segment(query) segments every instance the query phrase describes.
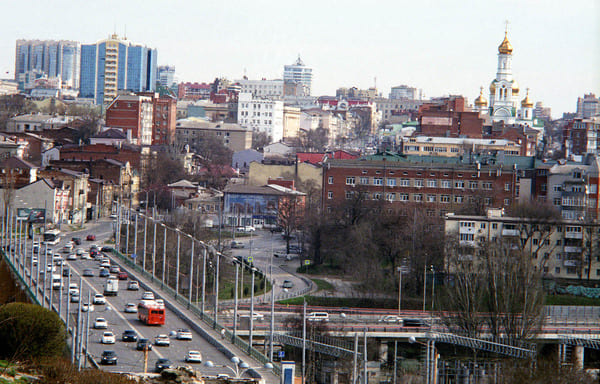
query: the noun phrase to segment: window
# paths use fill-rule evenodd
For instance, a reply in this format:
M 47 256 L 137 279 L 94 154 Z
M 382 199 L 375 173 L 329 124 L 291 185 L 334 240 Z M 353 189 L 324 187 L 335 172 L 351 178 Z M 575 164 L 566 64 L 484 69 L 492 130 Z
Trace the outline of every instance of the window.
M 368 185 L 369 183 L 369 178 L 367 177 L 360 177 L 359 181 L 361 185 Z
M 498 227 L 498 223 L 492 223 L 492 229 L 497 229 Z
M 353 185 L 351 186 L 355 185 L 355 177 L 346 177 L 346 185 Z
M 333 176 L 329 176 L 328 179 L 328 184 L 333 184 L 334 179 Z
M 391 202 L 395 200 L 395 193 L 386 193 L 386 200 Z
M 450 201 L 450 196 L 448 195 L 441 195 L 440 200 L 443 203 L 449 203 Z
M 560 206 L 562 202 L 561 198 L 554 198 L 553 200 L 553 204 L 556 206 Z
M 575 267 L 567 267 L 566 269 L 566 273 L 569 274 L 576 274 L 577 270 L 577 268 Z
M 431 202 L 436 202 L 436 195 L 430 194 L 428 195 L 427 196 L 427 202 L 433 203 Z
M 490 182 L 483 182 L 482 184 L 482 188 L 485 190 L 491 190 L 492 188 L 492 183 Z
M 333 193 L 332 191 L 328 191 L 327 198 L 329 199 L 333 199 Z
M 510 206 L 510 200 L 511 199 L 508 198 L 504 199 L 504 205 L 508 206 L 509 204 Z
M 474 241 L 474 234 L 470 234 L 465 233 L 461 234 L 460 235 L 460 241 Z
M 441 188 L 445 188 L 447 189 L 451 188 L 451 181 L 449 180 L 442 180 L 441 183 Z
M 578 179 L 582 178 L 581 177 L 581 172 L 576 171 L 576 172 L 573 173 L 573 178 Z
M 537 245 L 539 244 L 539 240 L 535 238 L 533 240 L 532 238 L 532 243 L 533 245 Z
M 415 179 L 414 182 L 414 186 L 418 188 L 423 187 L 423 179 Z
M 382 186 L 383 184 L 383 178 L 379 177 L 375 177 L 373 180 L 373 185 Z
M 476 181 L 469 181 L 469 189 L 472 189 L 473 190 L 478 188 L 478 182 Z
M 387 181 L 387 185 L 391 187 L 395 187 L 396 185 L 396 179 L 394 178 L 388 178 Z
M 484 222 L 482 223 L 480 223 L 480 227 L 481 229 L 485 229 L 486 227 L 486 223 Z
M 416 194 L 412 195 L 414 196 L 414 201 L 416 201 L 421 202 L 423 199 L 423 195 L 421 194 Z
M 381 198 L 381 193 L 373 193 L 373 200 L 380 200 Z
M 410 180 L 408 179 L 402 178 L 400 181 L 400 186 L 405 187 L 409 187 L 410 185 Z
M 504 190 L 506 191 L 510 191 L 510 183 L 505 183 L 504 186 Z
M 436 188 L 437 186 L 437 180 L 433 179 L 428 179 L 427 182 L 427 187 L 430 188 Z
M 555 273 L 558 274 L 560 274 L 560 267 L 556 267 L 555 269 Z
M 345 194 L 345 198 L 347 199 L 351 199 L 353 194 L 352 191 L 346 191 Z
M 464 181 L 456 181 L 455 184 L 455 188 L 462 189 L 464 189 Z
M 402 193 L 400 194 L 399 195 L 399 200 L 402 201 L 409 201 L 409 195 L 406 193 Z
M 463 196 L 457 195 L 458 196 L 454 196 L 454 202 L 459 204 L 462 203 L 463 203 Z

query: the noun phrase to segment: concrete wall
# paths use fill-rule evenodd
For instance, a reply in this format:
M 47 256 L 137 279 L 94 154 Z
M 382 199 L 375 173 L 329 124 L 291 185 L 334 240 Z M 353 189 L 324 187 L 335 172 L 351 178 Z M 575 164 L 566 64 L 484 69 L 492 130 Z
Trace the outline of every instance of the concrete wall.
M 314 183 L 316 188 L 321 189 L 322 185 L 322 168 L 306 163 L 300 163 L 296 165 L 277 165 L 263 164 L 252 162 L 248 174 L 248 181 L 249 185 L 261 186 L 266 185 L 269 178 L 280 178 L 294 179 L 296 182 L 296 187 L 301 190 L 298 186 L 298 183 L 304 183 L 311 179 Z

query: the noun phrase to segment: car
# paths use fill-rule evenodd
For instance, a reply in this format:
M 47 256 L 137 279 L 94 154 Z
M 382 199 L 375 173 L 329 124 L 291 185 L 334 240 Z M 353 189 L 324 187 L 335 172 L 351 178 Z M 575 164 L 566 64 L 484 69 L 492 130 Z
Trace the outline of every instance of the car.
M 133 303 L 127 303 L 124 310 L 125 313 L 137 313 L 137 305 Z
M 70 302 L 73 303 L 79 303 L 80 299 L 79 292 L 74 293 L 70 294 Z
M 100 342 L 103 344 L 114 344 L 116 340 L 115 341 L 115 336 L 112 332 L 108 331 L 103 333 Z
M 67 254 L 71 253 L 73 249 L 73 245 L 71 243 L 67 243 L 62 249 L 62 253 Z
M 118 218 L 118 216 L 117 215 L 113 213 L 114 214 L 112 214 L 108 217 L 112 220 L 117 220 Z
M 88 268 L 87 268 L 83 270 L 83 276 L 86 277 L 93 277 L 94 275 L 94 273 L 92 269 Z
M 33 247 L 33 251 L 35 254 L 39 254 L 40 248 L 39 244 L 34 244 Z
M 110 261 L 111 260 L 105 259 L 101 261 L 100 264 L 101 267 L 109 269 L 111 268 Z
M 386 315 L 384 316 L 378 320 L 378 322 L 385 323 L 402 323 L 402 318 L 396 315 Z
M 93 326 L 94 329 L 107 329 L 108 327 L 108 323 L 106 319 L 99 317 L 101 318 L 96 318 L 96 319 Z
M 56 272 L 56 266 L 51 263 L 50 262 L 47 266 L 46 271 L 49 272 Z
M 312 312 L 307 315 L 306 319 L 307 321 L 316 322 L 325 322 L 329 321 L 329 314 L 326 312 Z
M 96 236 L 93 234 L 88 234 L 86 238 L 87 241 L 94 241 L 96 240 Z
M 138 340 L 136 345 L 136 349 L 140 351 L 147 350 L 149 351 L 152 350 L 152 345 L 149 339 L 146 338 L 142 338 Z
M 67 256 L 67 260 L 73 261 L 71 260 L 77 260 L 77 255 L 75 253 L 71 253 Z
M 78 248 L 75 250 L 75 254 L 80 257 L 83 256 L 85 252 L 83 248 Z
M 121 271 L 120 270 L 119 266 L 115 265 L 109 267 L 109 272 L 112 274 L 117 274 Z M 101 264 L 101 266 L 104 266 L 104 264 Z
M 160 334 L 156 336 L 154 341 L 154 345 L 159 346 L 170 346 L 170 340 L 168 335 L 164 334 Z
M 162 299 L 155 299 L 154 302 L 160 306 L 164 306 L 164 300 Z
M 244 232 L 248 233 L 251 232 L 255 232 L 255 227 L 253 226 L 244 226 L 242 227 L 238 227 L 237 231 L 238 230 L 240 232 Z
M 188 329 L 178 329 L 176 333 L 176 338 L 179 340 L 192 340 L 192 334 L 190 330 Z
M 91 304 L 86 303 L 82 303 L 81 306 L 82 313 L 83 312 L 93 312 L 94 310 L 94 306 Z
M 165 369 L 167 369 L 171 368 L 173 364 L 172 364 L 170 360 L 166 358 L 160 358 L 156 361 L 155 366 L 155 368 L 156 372 L 160 373 L 161 372 Z
M 119 281 L 120 280 L 126 280 L 128 279 L 128 275 L 127 272 L 123 271 L 120 271 L 117 276 L 118 276 Z
M 154 300 L 155 298 L 154 293 L 150 291 L 146 291 L 142 296 L 142 300 Z
M 190 350 L 187 355 L 185 359 L 186 362 L 195 363 L 201 363 L 202 361 L 202 355 L 199 351 L 195 350 Z
M 101 356 L 101 364 L 106 365 L 117 365 L 117 361 L 118 361 L 117 355 L 114 351 L 110 350 L 104 350 Z
M 36 266 L 38 262 L 38 258 L 35 256 L 33 256 L 32 259 L 32 266 Z
M 80 245 L 82 242 L 80 237 L 72 237 L 71 241 L 76 245 Z
M 103 294 L 95 294 L 93 298 L 93 304 L 98 305 L 102 305 L 106 304 L 106 300 Z
M 236 249 L 240 249 L 245 247 L 244 243 L 237 241 L 232 241 L 231 244 L 231 248 Z
M 122 341 L 125 342 L 135 342 L 139 339 L 135 330 L 127 329 L 129 330 L 125 330 L 122 335 Z
M 102 246 L 101 249 L 102 252 L 111 252 L 115 249 L 113 247 L 107 246 Z
M 139 283 L 136 281 L 130 281 L 128 285 L 127 290 L 139 290 Z
M 103 267 L 100 269 L 99 276 L 102 277 L 106 277 L 110 276 L 110 274 L 108 270 L 109 269 L 107 269 Z
M 289 280 L 284 280 L 282 286 L 284 288 L 288 289 L 293 288 L 293 282 Z
M 72 275 L 71 270 L 69 267 L 64 267 L 62 271 L 62 276 L 64 277 L 68 277 Z
M 91 259 L 95 259 L 99 254 L 99 252 L 98 251 L 94 249 L 89 252 L 89 256 Z
M 69 287 L 68 288 L 68 293 L 72 295 L 76 293 L 78 294 L 79 293 L 79 289 L 77 284 L 75 283 L 70 283 Z
M 263 321 L 265 316 L 257 312 L 254 312 L 252 319 L 254 321 Z M 240 319 L 244 318 L 249 320 L 250 318 L 250 314 L 241 314 L 239 315 Z

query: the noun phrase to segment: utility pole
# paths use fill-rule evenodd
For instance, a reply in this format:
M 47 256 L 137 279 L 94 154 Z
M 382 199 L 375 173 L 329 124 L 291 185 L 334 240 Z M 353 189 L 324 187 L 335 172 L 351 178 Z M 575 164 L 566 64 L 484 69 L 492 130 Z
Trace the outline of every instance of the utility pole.
M 146 272 L 146 260 L 147 240 L 147 206 L 148 202 L 146 199 L 146 212 L 144 216 L 144 252 L 143 256 L 142 265 L 144 272 Z
M 367 330 L 365 327 L 364 334 L 364 354 L 363 358 L 364 364 L 364 384 L 368 384 L 368 380 L 367 363 L 368 360 L 367 355 Z
M 86 317 L 85 336 L 85 344 L 84 365 L 84 369 L 87 365 L 88 344 L 89 338 L 89 329 L 90 313 L 90 309 L 89 305 L 91 305 L 91 291 L 88 291 L 88 309 Z
M 219 295 L 219 285 L 220 263 L 220 253 L 216 252 L 216 271 L 215 276 L 216 274 L 215 281 L 215 295 L 214 316 L 214 325 L 216 328 L 216 326 L 218 322 L 218 313 L 219 309 L 218 305 Z
M 250 319 L 249 340 L 249 348 L 248 353 L 250 354 L 252 349 L 253 335 L 253 327 L 254 305 L 254 293 L 255 275 L 255 271 L 254 267 L 252 267 L 251 272 L 251 290 L 250 288 L 251 293 L 250 314 Z
M 273 347 L 274 327 L 274 300 L 275 298 L 274 293 L 275 285 L 276 285 L 274 280 L 271 280 L 272 284 L 271 291 L 271 308 L 270 329 L 270 346 L 269 350 L 270 352 L 269 357 L 269 361 L 273 363 L 273 353 L 274 345 Z M 272 269 L 272 264 L 271 267 Z
M 202 316 L 204 319 L 205 313 L 205 308 L 206 286 L 206 266 L 207 250 L 206 246 L 204 246 L 203 251 L 203 256 L 202 277 L 202 295 L 201 310 Z
M 236 259 L 236 261 L 234 261 L 235 267 L 235 279 L 234 306 L 234 310 L 233 331 L 233 338 L 232 342 L 234 342 L 236 335 L 237 331 L 238 309 L 238 280 L 239 268 L 239 264 Z
M 304 298 L 303 309 L 302 332 L 302 384 L 306 384 L 306 308 L 307 306 L 306 301 Z
M 164 286 L 165 280 L 166 260 L 166 253 L 167 233 L 167 228 L 164 224 L 163 226 L 164 230 L 163 249 L 162 271 L 161 288 Z
M 152 258 L 152 278 L 153 282 L 155 278 L 155 274 L 156 254 L 156 239 L 157 223 L 155 219 L 153 218 L 154 225 L 153 238 Z
M 177 298 L 179 294 L 179 277 L 180 257 L 180 232 L 179 228 L 176 228 L 177 236 L 177 243 L 176 264 L 176 270 L 175 291 L 175 297 Z
M 193 289 L 192 291 L 193 279 L 194 255 L 194 241 L 193 237 L 190 236 L 191 242 L 190 264 L 189 275 L 189 282 L 188 303 L 188 309 L 192 302 L 192 295 Z

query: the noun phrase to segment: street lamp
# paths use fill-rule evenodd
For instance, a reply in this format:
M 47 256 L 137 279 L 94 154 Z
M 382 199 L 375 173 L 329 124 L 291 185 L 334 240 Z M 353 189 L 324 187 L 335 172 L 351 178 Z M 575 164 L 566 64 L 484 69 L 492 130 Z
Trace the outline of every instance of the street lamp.
M 397 267 L 397 271 L 399 274 L 398 294 L 398 315 L 401 316 L 401 307 L 402 287 L 402 275 L 407 272 L 407 268 L 403 265 Z
M 409 336 L 409 343 L 413 344 L 416 343 L 422 345 L 426 347 L 426 384 L 437 384 L 437 363 L 439 356 L 435 347 L 435 339 L 430 335 L 428 335 L 427 343 L 420 342 L 416 340 L 415 336 Z
M 235 376 L 235 378 L 241 378 L 244 374 L 246 372 L 251 369 L 257 369 L 261 367 L 252 367 L 247 363 L 240 360 L 237 356 L 233 356 L 230 360 L 234 365 L 234 367 L 226 365 L 218 365 L 209 360 L 203 364 L 208 368 L 214 368 L 216 367 L 229 369 Z M 263 365 L 262 369 L 263 368 L 269 370 L 273 370 L 273 364 L 268 362 Z

